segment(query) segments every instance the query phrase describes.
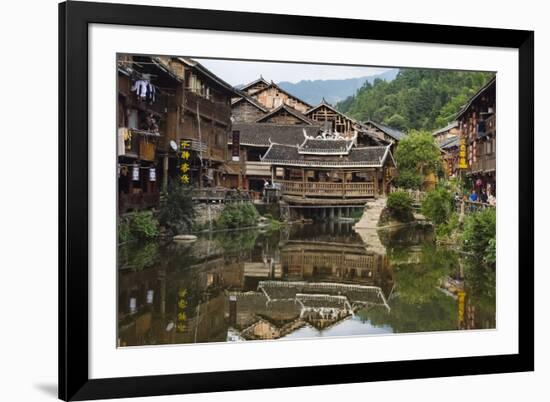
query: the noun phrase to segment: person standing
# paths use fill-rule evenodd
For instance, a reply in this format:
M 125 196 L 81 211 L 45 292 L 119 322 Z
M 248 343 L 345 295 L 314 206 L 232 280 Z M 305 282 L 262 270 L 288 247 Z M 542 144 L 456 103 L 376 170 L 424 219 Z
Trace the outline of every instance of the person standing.
M 485 189 L 482 189 L 482 191 L 480 197 L 480 201 L 483 203 L 487 203 L 488 201 L 488 196 Z

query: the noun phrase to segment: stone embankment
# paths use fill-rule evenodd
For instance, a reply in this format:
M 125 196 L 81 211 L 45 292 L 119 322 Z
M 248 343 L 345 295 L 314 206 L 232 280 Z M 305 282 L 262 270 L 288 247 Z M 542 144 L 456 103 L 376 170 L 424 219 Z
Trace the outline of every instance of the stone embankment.
M 354 225 L 354 229 L 361 237 L 363 241 L 367 246 L 367 249 L 382 255 L 386 254 L 386 249 L 380 240 L 378 233 L 378 222 L 381 214 L 386 205 L 386 198 L 379 198 L 374 200 L 366 205 L 363 215 L 359 221 Z

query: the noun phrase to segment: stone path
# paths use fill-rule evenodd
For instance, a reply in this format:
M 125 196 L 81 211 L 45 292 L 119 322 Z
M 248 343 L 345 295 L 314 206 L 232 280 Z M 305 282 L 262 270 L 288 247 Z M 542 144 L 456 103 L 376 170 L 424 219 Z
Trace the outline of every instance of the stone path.
M 367 248 L 368 249 L 382 255 L 386 255 L 386 249 L 381 242 L 378 233 L 378 226 L 377 226 L 380 215 L 386 204 L 386 198 L 379 198 L 368 203 L 363 215 L 353 228 L 361 237 Z
M 386 197 L 382 197 L 367 203 L 366 209 L 365 207 L 364 213 L 360 220 L 359 220 L 355 226 L 356 229 L 376 229 L 377 227 L 381 212 L 385 208 L 386 204 Z

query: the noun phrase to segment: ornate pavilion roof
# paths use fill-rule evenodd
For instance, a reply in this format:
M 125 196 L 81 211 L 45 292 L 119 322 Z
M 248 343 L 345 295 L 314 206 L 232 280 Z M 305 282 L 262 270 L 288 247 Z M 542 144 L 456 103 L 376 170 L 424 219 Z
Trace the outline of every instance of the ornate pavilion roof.
M 324 142 L 322 146 L 332 148 L 306 152 L 300 151 L 300 146 L 272 143 L 262 159 L 262 162 L 282 166 L 309 167 L 335 167 L 339 168 L 352 167 L 383 167 L 389 155 L 393 163 L 393 158 L 391 155 L 390 146 L 351 147 L 345 152 L 341 151 L 343 144 L 338 140 L 319 140 Z
M 237 123 L 232 126 L 234 130 L 240 131 L 240 141 L 241 145 L 246 145 L 250 146 L 263 147 L 267 148 L 273 143 L 299 146 L 298 145 L 304 142 L 304 133 L 308 136 L 316 136 L 320 130 L 320 127 L 315 125 L 286 125 L 267 123 Z M 228 144 L 231 144 L 231 140 L 228 138 Z
M 301 154 L 314 154 L 341 155 L 347 155 L 354 143 L 354 139 L 334 139 L 330 140 L 313 138 L 306 138 L 304 142 L 298 147 L 298 152 Z

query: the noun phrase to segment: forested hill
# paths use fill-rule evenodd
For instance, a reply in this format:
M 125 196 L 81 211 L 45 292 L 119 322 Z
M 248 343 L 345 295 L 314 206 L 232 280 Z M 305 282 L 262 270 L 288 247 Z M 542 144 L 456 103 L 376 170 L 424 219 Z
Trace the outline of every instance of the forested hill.
M 290 93 L 307 102 L 312 105 L 316 105 L 320 103 L 323 97 L 331 104 L 335 104 L 356 93 L 358 89 L 362 87 L 365 82 L 373 82 L 377 79 L 388 81 L 394 79 L 398 71 L 397 69 L 391 69 L 379 74 L 355 78 L 345 79 L 313 80 L 303 80 L 296 83 L 286 82 L 288 81 L 279 82 L 278 85 Z
M 486 83 L 492 78 L 493 73 L 447 71 L 443 70 L 401 69 L 395 79 L 390 82 L 377 80 L 373 83 L 366 82 L 354 95 L 337 104 L 339 110 L 361 121 L 370 119 L 407 131 L 411 129 L 424 130 L 431 130 L 442 127 L 454 120 L 455 115 L 468 100 L 473 95 Z

